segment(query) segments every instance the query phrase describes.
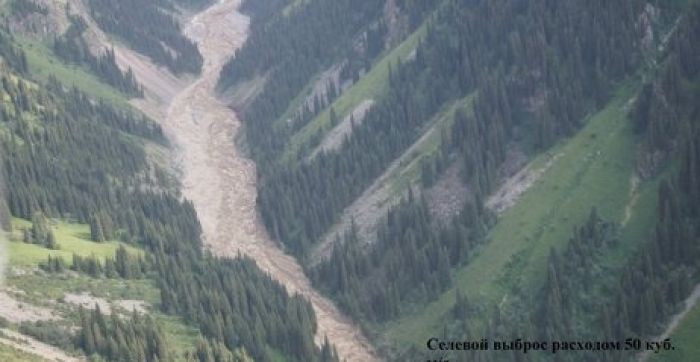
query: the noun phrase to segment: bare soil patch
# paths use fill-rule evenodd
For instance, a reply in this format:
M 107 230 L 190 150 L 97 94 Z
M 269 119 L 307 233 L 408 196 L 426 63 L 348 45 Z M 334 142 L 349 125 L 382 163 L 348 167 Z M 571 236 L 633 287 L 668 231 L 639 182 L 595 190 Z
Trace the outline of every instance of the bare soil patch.
M 416 155 L 420 147 L 424 145 L 434 133 L 440 131 L 436 124 L 430 128 L 385 170 L 383 174 L 379 177 L 348 207 L 344 211 L 339 220 L 326 234 L 311 252 L 311 264 L 314 265 L 330 256 L 334 243 L 338 236 L 342 236 L 351 226 L 354 219 L 360 239 L 370 244 L 374 242 L 376 238 L 375 232 L 378 224 L 387 213 L 389 209 L 397 204 L 403 195 L 396 195 L 392 190 L 391 179 L 397 172 L 401 173 L 408 169 L 412 162 L 416 162 Z M 414 187 L 414 191 L 417 195 L 420 190 Z M 400 173 L 398 177 L 402 177 Z
M 43 320 L 55 320 L 60 319 L 52 310 L 45 308 L 36 306 L 19 301 L 13 297 L 11 291 L 4 288 L 0 288 L 0 316 L 12 323 L 33 322 Z
M 98 305 L 101 312 L 106 315 L 109 315 L 119 309 L 129 313 L 133 311 L 140 313 L 147 313 L 150 304 L 141 300 L 119 300 L 109 301 L 103 298 L 96 297 L 86 293 L 77 294 L 71 293 L 64 294 L 63 300 L 68 303 L 88 309 L 95 309 Z
M 532 169 L 531 166 L 526 166 L 510 178 L 507 178 L 500 188 L 486 200 L 486 206 L 499 215 L 515 205 L 524 192 L 528 190 L 553 164 L 562 154 L 557 154 L 549 158 L 545 165 L 537 169 Z
M 310 158 L 314 158 L 319 152 L 324 151 L 329 152 L 339 149 L 342 145 L 344 140 L 352 134 L 353 127 L 362 123 L 368 113 L 375 103 L 375 101 L 370 99 L 366 99 L 356 106 L 355 109 L 333 128 L 325 137 L 319 146 L 311 153 Z
M 441 225 L 445 225 L 450 222 L 453 218 L 459 214 L 467 200 L 471 197 L 469 190 L 460 176 L 460 166 L 458 162 L 454 162 L 443 174 L 434 185 L 427 190 L 425 194 L 429 211 L 434 220 Z
M 62 299 L 66 302 L 87 309 L 95 309 L 98 305 L 100 310 L 103 314 L 107 315 L 111 314 L 112 310 L 110 303 L 106 299 L 95 297 L 87 293 L 76 294 L 72 293 L 66 293 Z

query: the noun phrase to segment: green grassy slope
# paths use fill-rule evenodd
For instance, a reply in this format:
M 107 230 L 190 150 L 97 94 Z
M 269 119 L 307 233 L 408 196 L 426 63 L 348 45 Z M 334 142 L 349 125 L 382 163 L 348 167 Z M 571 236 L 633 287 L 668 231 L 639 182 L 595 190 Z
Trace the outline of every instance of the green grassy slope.
M 59 250 L 53 250 L 47 249 L 39 245 L 29 244 L 22 242 L 22 230 L 31 228 L 31 222 L 21 219 L 13 219 L 13 232 L 10 237 L 11 241 L 8 245 L 10 260 L 10 264 L 16 266 L 27 267 L 36 266 L 39 262 L 46 261 L 49 255 L 56 257 L 62 257 L 69 263 L 74 253 L 83 256 L 87 256 L 94 255 L 103 258 L 109 256 L 113 256 L 120 245 L 124 245 L 130 253 L 143 253 L 137 249 L 116 241 L 110 241 L 103 243 L 97 243 L 89 240 L 90 236 L 89 226 L 85 224 L 70 223 L 63 221 L 52 221 L 52 228 L 58 242 Z
M 20 39 L 18 43 L 26 53 L 29 66 L 29 73 L 36 79 L 43 82 L 47 81 L 51 75 L 57 78 L 60 82 L 69 87 L 75 86 L 82 91 L 95 97 L 103 99 L 119 106 L 128 107 L 128 101 L 122 94 L 110 86 L 100 81 L 97 77 L 86 70 L 80 67 L 68 65 L 54 56 L 51 50 L 45 45 L 39 41 L 24 39 Z
M 505 299 L 512 287 L 535 290 L 541 285 L 545 271 L 543 267 L 551 247 L 561 247 L 567 242 L 574 227 L 582 224 L 594 206 L 604 219 L 622 223 L 629 204 L 630 218 L 623 228 L 620 247 L 606 262 L 619 265 L 638 242 L 642 242 L 653 224 L 656 193 L 655 181 L 643 183 L 633 194 L 631 180 L 635 170 L 635 137 L 626 116 L 626 106 L 636 90 L 636 85 L 625 85 L 606 108 L 592 117 L 584 128 L 574 137 L 561 143 L 531 162 L 533 169 L 543 167 L 553 155 L 557 155 L 555 161 L 532 187 L 524 193 L 516 205 L 504 213 L 490 233 L 488 243 L 483 246 L 473 261 L 455 273 L 455 287 L 439 296 L 423 310 L 389 325 L 385 333 L 389 340 L 404 343 L 424 343 L 427 338 L 439 331 L 442 318 L 454 303 L 456 287 L 460 288 L 472 300 L 485 301 L 494 306 Z

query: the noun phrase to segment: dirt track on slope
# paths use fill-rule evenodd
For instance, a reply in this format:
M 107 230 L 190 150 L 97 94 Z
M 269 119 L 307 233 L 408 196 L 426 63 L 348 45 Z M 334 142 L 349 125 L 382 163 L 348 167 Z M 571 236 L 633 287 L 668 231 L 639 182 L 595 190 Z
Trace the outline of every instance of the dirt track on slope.
M 369 361 L 377 359 L 374 350 L 357 326 L 339 312 L 336 306 L 313 289 L 310 282 L 295 259 L 281 251 L 269 237 L 259 219 L 256 208 L 256 170 L 253 162 L 245 158 L 232 142 L 242 125 L 232 111 L 216 98 L 214 90 L 221 66 L 246 40 L 249 22 L 247 17 L 237 12 L 239 0 L 224 0 L 192 18 L 184 32 L 198 44 L 205 61 L 202 76 L 175 95 L 165 111 L 166 116 L 162 123 L 165 133 L 176 147 L 178 167 L 182 170 L 183 195 L 193 202 L 203 228 L 205 243 L 215 255 L 234 257 L 240 252 L 254 258 L 260 267 L 286 286 L 291 293 L 300 293 L 310 300 L 317 315 L 318 327 L 316 342 L 321 344 L 325 335 L 337 348 L 341 358 L 351 361 Z M 135 103 L 150 114 L 161 113 L 151 107 L 153 102 Z M 148 89 L 150 81 L 139 78 L 140 82 Z
M 526 166 L 514 175 L 506 179 L 499 189 L 487 199 L 486 206 L 497 214 L 500 215 L 507 210 L 514 206 L 519 199 L 530 187 L 534 185 L 547 170 L 554 164 L 561 154 L 550 156 L 545 165 L 537 169 L 533 170 L 530 165 Z

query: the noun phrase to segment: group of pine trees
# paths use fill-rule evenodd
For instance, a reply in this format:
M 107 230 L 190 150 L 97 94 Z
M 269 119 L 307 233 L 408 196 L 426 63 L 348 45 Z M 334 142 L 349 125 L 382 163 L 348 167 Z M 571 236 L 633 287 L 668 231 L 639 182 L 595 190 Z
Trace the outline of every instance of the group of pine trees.
M 114 51 L 109 49 L 99 56 L 93 55 L 83 37 L 83 34 L 87 28 L 85 21 L 79 15 L 69 15 L 71 24 L 64 34 L 54 39 L 53 50 L 58 57 L 68 62 L 79 64 L 85 64 L 104 82 L 111 85 L 128 96 L 143 97 L 143 90 L 136 80 L 132 70 L 130 69 L 123 73 L 116 63 Z
M 25 243 L 38 244 L 50 249 L 58 249 L 58 245 L 54 234 L 50 227 L 48 220 L 42 213 L 35 213 L 32 217 L 32 228 L 24 230 L 23 240 Z
M 185 357 L 185 361 L 214 362 L 250 362 L 252 360 L 245 350 L 239 349 L 232 351 L 225 347 L 223 343 L 204 339 L 200 339 L 197 344 L 197 348 L 195 352 L 191 354 L 188 353 Z
M 72 263 L 69 267 L 63 257 L 56 257 L 49 255 L 46 261 L 38 266 L 43 270 L 50 273 L 60 273 L 70 270 L 83 273 L 95 278 L 103 277 L 110 278 L 137 279 L 145 277 L 152 269 L 152 261 L 146 257 L 139 255 L 133 255 L 127 252 L 123 245 L 116 250 L 114 257 L 107 257 L 103 261 L 94 255 L 86 257 L 75 254 L 73 254 Z
M 176 2 L 165 0 L 143 2 L 138 0 L 122 0 L 118 2 L 107 0 L 88 0 L 92 17 L 103 31 L 113 34 L 126 42 L 136 51 L 147 56 L 157 63 L 163 65 L 176 74 L 188 73 L 199 74 L 203 63 L 203 59 L 196 45 L 181 32 L 181 26 L 173 14 L 175 2 L 180 5 L 201 6 L 210 2 L 209 0 L 180 0 Z
M 44 15 L 48 14 L 48 9 L 32 0 L 11 0 L 9 3 L 10 9 L 13 15 L 20 18 L 24 18 L 32 14 L 38 13 Z
M 311 271 L 312 279 L 324 290 L 328 291 L 339 301 L 339 305 L 356 319 L 377 322 L 383 322 L 396 318 L 407 303 L 425 303 L 452 285 L 451 269 L 469 260 L 473 248 L 483 241 L 483 235 L 492 217 L 483 209 L 479 209 L 473 201 L 466 204 L 462 212 L 451 224 L 438 228 L 430 214 L 424 197 L 417 198 L 410 192 L 403 201 L 388 212 L 386 219 L 379 223 L 375 241 L 367 251 L 366 241 L 360 240 L 354 225 L 343 238 L 336 241 L 330 259 L 322 262 Z
M 110 361 L 135 361 L 156 362 L 172 360 L 174 356 L 168 346 L 164 332 L 159 327 L 151 317 L 134 312 L 130 318 L 120 318 L 117 313 L 113 313 L 109 316 L 103 315 L 98 304 L 93 311 L 86 311 L 81 307 L 79 314 L 81 327 L 75 343 L 89 356 L 98 355 Z
M 9 30 L 0 27 L 0 54 L 2 57 L 3 61 L 8 63 L 9 67 L 20 73 L 25 74 L 28 70 L 28 62 L 25 53 L 13 43 L 12 39 L 7 35 Z M 2 70 L 4 66 L 0 65 L 0 70 Z
M 661 64 L 652 75 L 652 80 L 646 83 L 639 95 L 632 113 L 632 118 L 635 129 L 643 138 L 643 156 L 639 166 L 644 176 L 649 176 L 655 173 L 659 167 L 678 146 L 678 137 L 683 134 L 690 134 L 697 116 L 697 98 L 689 88 L 700 71 L 700 55 L 696 43 L 700 38 L 697 30 L 700 25 L 700 16 L 691 11 L 688 18 L 681 23 L 676 31 L 678 35 L 671 37 Z
M 160 280 L 162 309 L 166 312 L 182 315 L 190 322 L 200 326 L 200 330 L 205 337 L 221 343 L 231 350 L 243 345 L 255 360 L 266 361 L 275 360 L 267 346 L 272 346 L 291 360 L 302 361 L 337 361 L 335 352 L 329 360 L 314 344 L 313 337 L 316 331 L 316 320 L 310 303 L 298 295 L 289 298 L 284 287 L 260 272 L 252 259 L 240 257 L 237 261 L 225 260 L 188 258 L 184 256 L 171 257 L 158 253 Z M 207 273 L 198 273 L 199 269 Z

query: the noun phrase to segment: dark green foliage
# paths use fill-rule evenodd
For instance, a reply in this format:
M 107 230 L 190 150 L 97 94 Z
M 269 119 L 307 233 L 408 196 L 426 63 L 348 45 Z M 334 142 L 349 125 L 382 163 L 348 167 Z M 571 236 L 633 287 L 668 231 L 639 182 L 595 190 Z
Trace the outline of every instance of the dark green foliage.
M 0 29 L 0 57 L 2 57 L 3 61 L 9 63 L 9 66 L 19 73 L 26 73 L 28 69 L 28 65 L 26 55 L 22 49 L 14 45 L 12 37 L 7 34 L 4 29 Z
M 0 175 L 0 233 L 4 231 L 9 232 L 13 231 L 11 220 L 11 214 L 5 198 L 7 191 L 2 178 L 2 175 Z M 0 162 L 2 162 L 2 156 L 0 156 Z
M 564 251 L 560 252 L 552 250 L 546 266 L 547 276 L 540 300 L 536 318 L 539 324 L 542 338 L 550 340 L 565 336 L 582 335 L 585 331 L 577 330 L 581 327 L 573 324 L 572 317 L 581 319 L 585 310 L 592 307 L 590 298 L 585 297 L 595 293 L 599 285 L 595 281 L 600 280 L 602 276 L 596 266 L 602 256 L 616 244 L 616 229 L 614 225 L 601 221 L 593 209 L 586 224 L 574 231 L 572 238 Z M 588 320 L 586 326 L 590 326 L 591 320 Z
M 93 255 L 89 257 L 82 257 L 76 254 L 73 254 L 71 270 L 82 272 L 91 276 L 95 278 L 99 277 L 103 274 L 104 270 L 102 264 L 98 258 Z
M 105 267 L 108 278 L 112 269 L 121 277 L 127 279 L 140 278 L 150 269 L 149 262 L 141 256 L 134 256 L 129 254 L 123 246 L 121 246 L 116 251 L 114 260 L 106 259 L 105 263 Z
M 259 271 L 251 259 L 241 258 L 236 260 L 190 259 L 183 257 L 168 257 L 158 252 L 160 272 L 161 302 L 164 311 L 183 315 L 190 322 L 198 326 L 203 335 L 215 341 L 223 343 L 230 351 L 244 345 L 255 360 L 270 361 L 272 357 L 265 346 L 273 346 L 291 359 L 298 361 L 318 361 L 320 351 L 314 346 L 313 337 L 316 330 L 316 320 L 310 303 L 298 296 L 289 297 L 283 287 Z
M 90 230 L 91 240 L 98 242 L 103 242 L 109 240 L 114 239 L 116 235 L 115 227 L 113 221 L 108 213 L 102 212 L 92 214 L 89 218 L 89 224 Z
M 92 16 L 102 29 L 119 37 L 125 41 L 138 52 L 148 56 L 155 62 L 164 65 L 176 74 L 185 73 L 199 73 L 203 62 L 202 56 L 194 43 L 181 34 L 181 27 L 175 18 L 167 13 L 172 10 L 172 4 L 165 0 L 160 0 L 144 2 L 139 0 L 121 0 L 117 2 L 109 0 L 89 0 L 89 4 Z M 185 4 L 203 4 L 205 1 L 181 1 Z
M 58 249 L 58 247 L 55 236 L 49 225 L 48 221 L 44 215 L 40 213 L 35 213 L 32 218 L 32 228 L 24 230 L 24 242 L 27 243 L 38 244 L 50 249 Z
M 137 279 L 145 277 L 153 268 L 153 261 L 149 258 L 138 255 L 129 254 L 122 245 L 116 251 L 114 258 L 106 258 L 104 262 L 94 255 L 87 257 L 73 254 L 70 270 L 87 274 L 95 278 L 103 277 L 110 278 Z M 47 261 L 40 264 L 40 267 L 47 272 L 56 273 L 60 273 L 68 269 L 64 260 L 60 257 L 53 257 L 49 255 Z
M 435 228 L 424 199 L 415 200 L 410 193 L 404 201 L 388 212 L 387 219 L 379 224 L 375 243 L 370 246 L 363 245 L 354 227 L 341 240 L 337 240 L 330 259 L 320 264 L 312 272 L 312 277 L 322 288 L 331 292 L 339 301 L 339 305 L 355 318 L 382 322 L 398 317 L 403 302 L 425 302 L 452 285 L 451 269 L 467 260 L 474 247 L 483 240 L 483 232 L 489 217 L 473 203 L 467 203 L 461 213 L 447 227 Z
M 91 54 L 88 46 L 82 35 L 87 28 L 85 21 L 80 16 L 70 16 L 71 25 L 63 36 L 55 38 L 53 49 L 55 54 L 60 58 L 68 62 L 79 64 L 86 64 L 100 79 L 116 88 L 126 95 L 143 97 L 143 91 L 137 82 L 131 69 L 124 73 L 117 65 L 115 59 L 115 55 L 113 50 L 107 50 L 102 56 L 95 56 Z
M 109 278 L 138 279 L 145 277 L 153 269 L 151 260 L 139 255 L 137 256 L 129 254 L 122 245 L 116 252 L 114 258 L 106 258 L 103 263 L 100 258 L 93 255 L 88 257 L 73 254 L 73 260 L 69 268 L 61 257 L 53 257 L 49 255 L 46 261 L 39 264 L 40 268 L 49 273 L 61 273 L 69 269 L 78 272 L 84 273 L 94 278 L 104 277 Z
M 250 361 L 250 358 L 243 352 L 239 350 L 232 352 L 225 347 L 224 343 L 212 341 L 208 339 L 200 339 L 197 344 L 197 348 L 192 357 L 188 357 L 187 361 L 194 360 L 201 362 L 245 362 Z
M 172 358 L 167 346 L 164 334 L 148 314 L 144 316 L 134 312 L 130 319 L 121 319 L 115 312 L 110 317 L 102 314 L 98 304 L 93 311 L 87 312 L 81 308 L 80 312 L 81 328 L 75 342 L 76 346 L 80 348 L 89 356 L 95 354 L 99 355 L 110 361 L 142 361 L 146 362 L 167 361 Z
M 99 218 L 92 216 L 89 223 L 90 229 L 90 237 L 92 241 L 98 242 L 102 242 L 107 241 Z
M 68 268 L 65 261 L 62 257 L 53 257 L 49 255 L 46 262 L 39 263 L 39 268 L 49 273 L 61 273 L 67 270 Z
M 659 158 L 665 158 L 678 147 L 677 139 L 680 135 L 688 133 L 692 129 L 691 122 L 697 122 L 697 111 L 698 93 L 695 89 L 700 71 L 700 52 L 696 44 L 700 41 L 700 5 L 694 5 L 689 12 L 687 19 L 680 23 L 675 35 L 671 38 L 665 55 L 657 72 L 657 76 L 645 85 L 635 104 L 635 107 L 631 113 L 631 118 L 635 126 L 635 130 L 643 136 L 644 155 L 648 158 L 640 163 L 646 173 L 653 172 L 660 162 Z
M 476 111 L 490 117 L 491 112 L 514 137 L 523 136 L 519 127 L 533 128 L 535 145 L 546 148 L 561 135 L 567 135 L 578 129 L 585 114 L 605 101 L 612 81 L 619 80 L 634 70 L 640 59 L 639 35 L 635 31 L 635 22 L 644 5 L 643 0 L 626 3 L 601 1 L 581 3 L 573 1 L 500 1 L 479 1 L 468 4 L 460 1 L 451 1 L 431 27 L 419 57 L 425 57 L 433 72 L 437 84 L 447 85 L 445 92 L 479 85 L 486 112 Z M 525 126 L 524 121 L 535 123 Z
M 19 18 L 24 18 L 30 15 L 35 13 L 44 15 L 48 15 L 48 9 L 38 4 L 32 0 L 10 0 L 10 9 L 13 15 Z

